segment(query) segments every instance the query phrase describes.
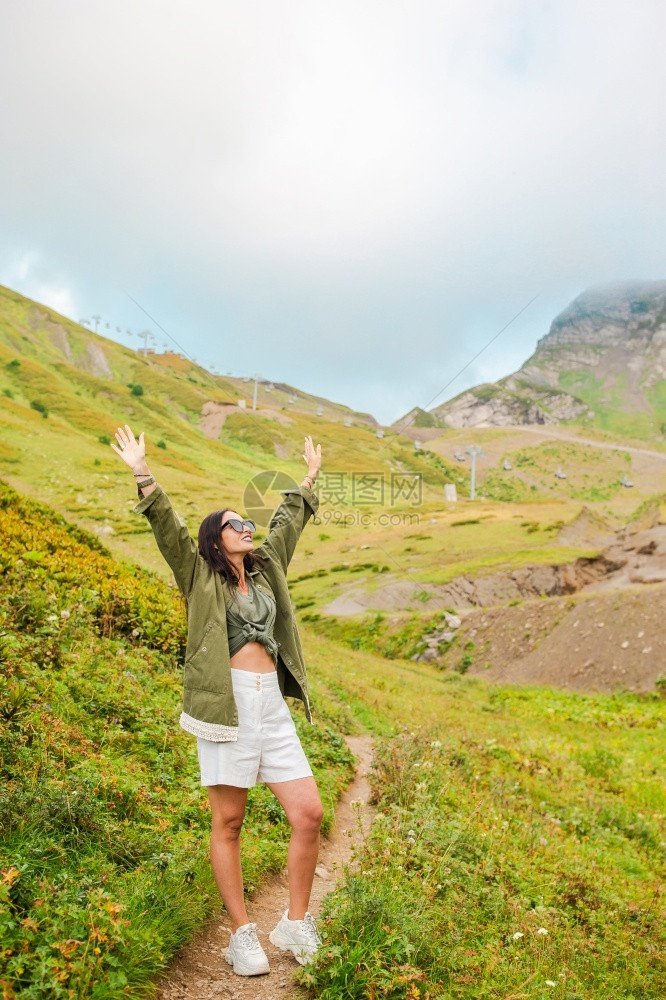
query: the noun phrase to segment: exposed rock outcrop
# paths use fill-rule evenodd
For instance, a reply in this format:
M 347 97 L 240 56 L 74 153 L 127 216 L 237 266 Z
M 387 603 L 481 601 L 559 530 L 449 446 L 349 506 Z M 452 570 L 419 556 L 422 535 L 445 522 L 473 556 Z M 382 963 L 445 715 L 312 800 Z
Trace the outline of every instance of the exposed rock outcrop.
M 661 433 L 666 416 L 655 389 L 666 380 L 666 280 L 613 285 L 590 289 L 578 297 L 553 321 L 549 333 L 539 340 L 534 353 L 519 370 L 496 383 L 476 387 L 430 411 L 435 423 L 453 427 L 494 426 L 556 423 L 561 421 L 596 422 L 605 410 L 632 415 L 643 413 L 656 434 Z
M 80 366 L 85 370 L 97 376 L 112 379 L 113 373 L 103 349 L 101 345 L 90 339 L 86 344 L 85 354 L 81 358 L 79 362 Z

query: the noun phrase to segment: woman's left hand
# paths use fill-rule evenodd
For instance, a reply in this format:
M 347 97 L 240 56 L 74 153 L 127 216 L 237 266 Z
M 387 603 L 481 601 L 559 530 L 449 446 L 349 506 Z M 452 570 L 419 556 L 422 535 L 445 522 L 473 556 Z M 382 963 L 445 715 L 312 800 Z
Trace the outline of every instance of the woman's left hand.
M 305 436 L 305 449 L 303 457 L 308 466 L 308 472 L 316 476 L 321 466 L 321 445 L 318 444 L 315 450 L 311 435 Z

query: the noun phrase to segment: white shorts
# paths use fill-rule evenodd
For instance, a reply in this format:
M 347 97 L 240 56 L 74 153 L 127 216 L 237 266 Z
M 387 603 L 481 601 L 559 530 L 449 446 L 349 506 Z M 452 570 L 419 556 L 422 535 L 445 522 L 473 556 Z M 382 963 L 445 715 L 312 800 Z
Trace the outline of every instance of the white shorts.
M 222 784 L 248 788 L 260 782 L 274 783 L 312 776 L 312 771 L 302 748 L 291 714 L 279 688 L 277 672 L 256 673 L 231 667 L 233 692 L 237 707 L 239 726 L 238 741 L 215 742 L 196 737 L 202 786 Z

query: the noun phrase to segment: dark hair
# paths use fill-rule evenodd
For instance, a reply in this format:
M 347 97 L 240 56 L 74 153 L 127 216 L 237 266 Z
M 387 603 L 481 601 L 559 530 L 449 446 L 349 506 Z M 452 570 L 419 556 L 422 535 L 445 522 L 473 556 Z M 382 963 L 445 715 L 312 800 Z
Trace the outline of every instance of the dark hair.
M 201 555 L 212 569 L 223 577 L 232 590 L 236 589 L 239 581 L 235 569 L 224 552 L 221 542 L 221 528 L 226 516 L 234 508 L 226 508 L 212 513 L 205 517 L 200 526 L 198 534 L 198 548 Z M 253 552 L 247 552 L 242 559 L 246 572 L 255 568 L 262 570 L 264 566 L 263 557 Z

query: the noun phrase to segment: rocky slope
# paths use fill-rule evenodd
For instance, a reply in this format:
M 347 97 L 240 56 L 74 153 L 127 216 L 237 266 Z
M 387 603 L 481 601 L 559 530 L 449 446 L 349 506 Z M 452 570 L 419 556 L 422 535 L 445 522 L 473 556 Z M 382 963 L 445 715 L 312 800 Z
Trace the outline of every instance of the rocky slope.
M 587 290 L 553 320 L 549 333 L 540 340 L 534 353 L 517 372 L 495 383 L 474 388 L 432 410 L 430 414 L 436 425 L 456 427 L 544 424 L 573 421 L 646 438 L 662 436 L 666 428 L 666 280 L 599 287 Z

